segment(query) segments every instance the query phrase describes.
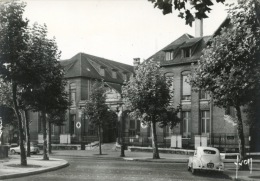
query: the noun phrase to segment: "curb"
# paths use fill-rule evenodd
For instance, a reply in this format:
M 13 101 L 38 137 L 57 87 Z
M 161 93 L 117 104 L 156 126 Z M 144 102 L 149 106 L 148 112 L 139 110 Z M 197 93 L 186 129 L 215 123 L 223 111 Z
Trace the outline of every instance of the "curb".
M 68 165 L 69 167 L 69 163 L 65 160 L 64 159 L 65 163 L 64 164 L 53 167 L 48 168 L 34 171 L 26 172 L 22 173 L 8 174 L 7 174 L 0 176 L 0 179 L 8 179 L 22 177 L 27 176 L 34 175 L 47 172 L 56 170 L 67 167 Z
M 151 158 L 147 159 L 131 158 L 123 158 L 123 160 L 127 161 L 131 161 L 146 162 L 161 163 L 187 163 L 188 159 L 187 160 L 183 159 L 166 159 L 162 158 L 158 159 L 153 159 Z

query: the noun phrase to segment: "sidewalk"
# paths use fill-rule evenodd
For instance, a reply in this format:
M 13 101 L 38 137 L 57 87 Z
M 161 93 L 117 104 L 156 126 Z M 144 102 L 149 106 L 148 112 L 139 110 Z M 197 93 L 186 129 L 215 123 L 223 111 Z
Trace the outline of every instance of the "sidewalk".
M 189 155 L 160 153 L 160 159 L 152 159 L 152 152 L 135 152 L 125 151 L 125 157 L 120 157 L 120 150 L 102 149 L 102 155 L 99 155 L 97 150 L 53 150 L 53 154 L 50 155 L 50 160 L 46 161 L 42 160 L 42 155 L 29 157 L 27 158 L 28 166 L 26 167 L 20 167 L 20 155 L 10 155 L 8 159 L 0 160 L 0 180 L 3 179 L 19 177 L 24 176 L 41 173 L 65 167 L 69 165 L 68 161 L 57 159 L 52 157 L 59 156 L 66 156 L 89 157 L 93 157 L 131 161 L 155 162 L 162 163 L 187 163 Z M 253 171 L 251 175 L 249 171 L 238 171 L 238 180 L 260 180 L 260 160 L 253 160 Z M 225 169 L 224 173 L 234 180 L 235 180 L 236 176 L 235 165 L 234 166 L 235 159 L 225 159 Z
M 8 159 L 0 160 L 0 180 L 3 179 L 17 178 L 18 177 L 32 175 L 54 170 L 68 166 L 70 164 L 65 160 L 53 158 L 49 158 L 51 159 L 46 161 L 42 159 L 42 155 L 36 156 L 27 157 L 27 162 L 28 166 L 24 167 L 20 167 L 20 155 L 10 155 Z

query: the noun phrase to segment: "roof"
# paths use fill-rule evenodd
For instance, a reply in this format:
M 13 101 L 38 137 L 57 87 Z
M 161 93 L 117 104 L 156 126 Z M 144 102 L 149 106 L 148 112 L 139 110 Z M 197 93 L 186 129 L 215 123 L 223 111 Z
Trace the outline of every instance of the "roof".
M 84 53 L 79 53 L 67 60 L 61 60 L 60 63 L 64 68 L 65 70 L 65 78 L 70 78 L 79 77 L 86 78 L 97 79 L 101 80 L 102 79 L 106 82 L 114 83 L 119 84 L 123 84 L 125 75 L 129 78 L 134 71 L 133 66 L 121 63 L 103 58 L 91 55 Z M 104 75 L 103 77 L 100 73 L 100 69 L 104 69 Z M 116 78 L 113 78 L 112 74 L 113 72 L 116 74 Z M 119 90 L 119 88 L 116 89 Z
M 167 66 L 179 64 L 191 63 L 195 62 L 200 58 L 203 48 L 204 48 L 211 37 L 211 36 L 198 37 L 194 38 L 194 37 L 188 34 L 183 34 L 183 35 L 153 55 L 147 59 L 147 61 L 151 60 L 160 62 L 161 66 Z M 182 52 L 180 50 L 184 48 L 191 48 L 192 56 L 190 57 L 182 57 Z M 165 58 L 165 52 L 167 52 L 168 51 L 174 51 L 174 56 L 172 60 L 166 61 Z

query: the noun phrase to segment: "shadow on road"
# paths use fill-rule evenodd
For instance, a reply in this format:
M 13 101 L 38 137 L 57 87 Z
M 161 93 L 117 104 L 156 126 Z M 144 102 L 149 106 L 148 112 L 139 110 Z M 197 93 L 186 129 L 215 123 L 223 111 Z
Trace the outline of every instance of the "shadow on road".
M 200 171 L 196 173 L 196 176 L 207 178 L 207 177 L 209 178 L 213 178 L 211 177 L 218 179 L 227 179 L 231 180 L 233 179 L 224 173 L 219 172 L 207 171 Z

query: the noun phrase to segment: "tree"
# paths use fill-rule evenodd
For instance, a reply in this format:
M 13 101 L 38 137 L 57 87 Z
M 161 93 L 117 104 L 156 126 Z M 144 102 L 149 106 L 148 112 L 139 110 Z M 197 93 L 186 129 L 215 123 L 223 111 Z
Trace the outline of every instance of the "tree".
M 226 109 L 229 107 L 234 107 L 236 111 L 237 130 L 239 142 L 239 150 L 240 160 L 242 160 L 246 157 L 245 150 L 245 143 L 243 129 L 243 123 L 241 113 L 241 107 L 246 105 L 255 100 L 255 98 L 259 96 L 260 77 L 259 55 L 260 45 L 260 29 L 255 10 L 256 5 L 254 4 L 258 1 L 250 0 L 244 3 L 241 3 L 229 9 L 229 16 L 230 22 L 228 26 L 223 28 L 219 36 L 215 36 L 211 41 L 207 48 L 205 49 L 201 58 L 198 62 L 198 65 L 195 72 L 191 78 L 191 82 L 192 86 L 211 92 L 213 99 L 215 105 Z M 244 165 L 240 168 L 243 169 Z
M 27 85 L 24 89 L 22 95 L 22 99 L 25 105 L 28 105 L 31 110 L 41 112 L 42 117 L 43 135 L 43 159 L 48 160 L 49 158 L 47 154 L 47 122 L 46 118 L 47 114 L 57 108 L 62 99 L 67 99 L 64 89 L 66 82 L 63 78 L 64 72 L 58 60 L 60 56 L 55 39 L 47 39 L 47 29 L 46 25 L 42 26 L 35 23 L 30 30 L 30 35 L 29 33 L 30 40 L 28 44 L 28 50 L 26 55 L 25 55 L 27 59 L 32 61 L 31 65 L 27 66 L 27 70 L 33 78 L 32 83 Z M 63 105 L 66 106 L 66 104 Z
M 49 137 L 48 144 L 48 149 L 49 155 L 52 151 L 51 146 L 52 141 L 51 140 L 51 135 L 52 129 L 51 125 L 62 126 L 65 120 L 65 115 L 68 108 L 70 104 L 69 103 L 68 97 L 65 91 L 65 89 L 63 89 L 61 94 L 60 95 L 59 99 L 55 99 L 58 100 L 57 102 L 53 104 L 51 104 L 55 106 L 48 112 L 48 126 L 49 134 L 48 132 Z
M 5 82 L 9 82 L 11 84 L 11 88 L 13 105 L 14 110 L 18 120 L 19 133 L 21 154 L 21 165 L 27 166 L 27 161 L 25 153 L 24 142 L 24 135 L 23 131 L 22 120 L 19 108 L 17 97 L 17 91 L 18 87 L 26 84 L 28 80 L 24 79 L 26 74 L 27 74 L 24 68 L 27 64 L 24 54 L 27 50 L 27 45 L 28 37 L 26 32 L 27 28 L 28 21 L 23 19 L 23 15 L 25 4 L 14 1 L 8 3 L 1 3 L 0 8 L 0 76 Z
M 208 18 L 207 13 L 206 15 L 207 12 L 210 13 L 211 9 L 210 7 L 213 5 L 213 0 L 147 0 L 153 3 L 155 8 L 157 7 L 158 8 L 162 11 L 164 15 L 171 13 L 174 5 L 174 9 L 180 11 L 179 15 L 178 16 L 182 18 L 185 18 L 186 24 L 187 25 L 188 23 L 191 27 L 192 26 L 192 22 L 197 18 L 199 19 Z M 219 2 L 223 3 L 226 1 L 224 0 L 215 0 L 218 4 Z M 191 11 L 194 7 L 195 11 L 193 14 Z M 189 6 L 190 3 L 190 8 Z M 189 1 L 189 5 L 188 3 Z
M 123 95 L 127 105 L 133 114 L 136 118 L 141 120 L 143 124 L 151 125 L 152 128 L 153 156 L 154 159 L 160 159 L 159 155 L 157 143 L 156 127 L 156 123 L 158 123 L 162 126 L 171 125 L 171 129 L 176 123 L 180 121 L 176 116 L 179 110 L 173 109 L 170 103 L 171 99 L 171 95 L 173 95 L 173 90 L 170 89 L 171 85 L 171 80 L 166 78 L 160 71 L 160 67 L 157 62 L 149 61 L 151 62 L 146 62 L 140 65 L 135 72 L 135 76 L 131 78 L 129 82 L 123 87 Z
M 102 151 L 101 147 L 102 141 L 102 129 L 106 126 L 113 124 L 113 122 L 117 120 L 117 114 L 112 111 L 111 111 L 106 103 L 106 89 L 105 85 L 103 81 L 99 82 L 100 81 L 96 81 L 93 86 L 92 89 L 91 93 L 90 98 L 86 103 L 84 111 L 85 115 L 89 118 L 89 123 L 94 125 L 98 130 L 99 144 L 99 154 L 102 155 Z

